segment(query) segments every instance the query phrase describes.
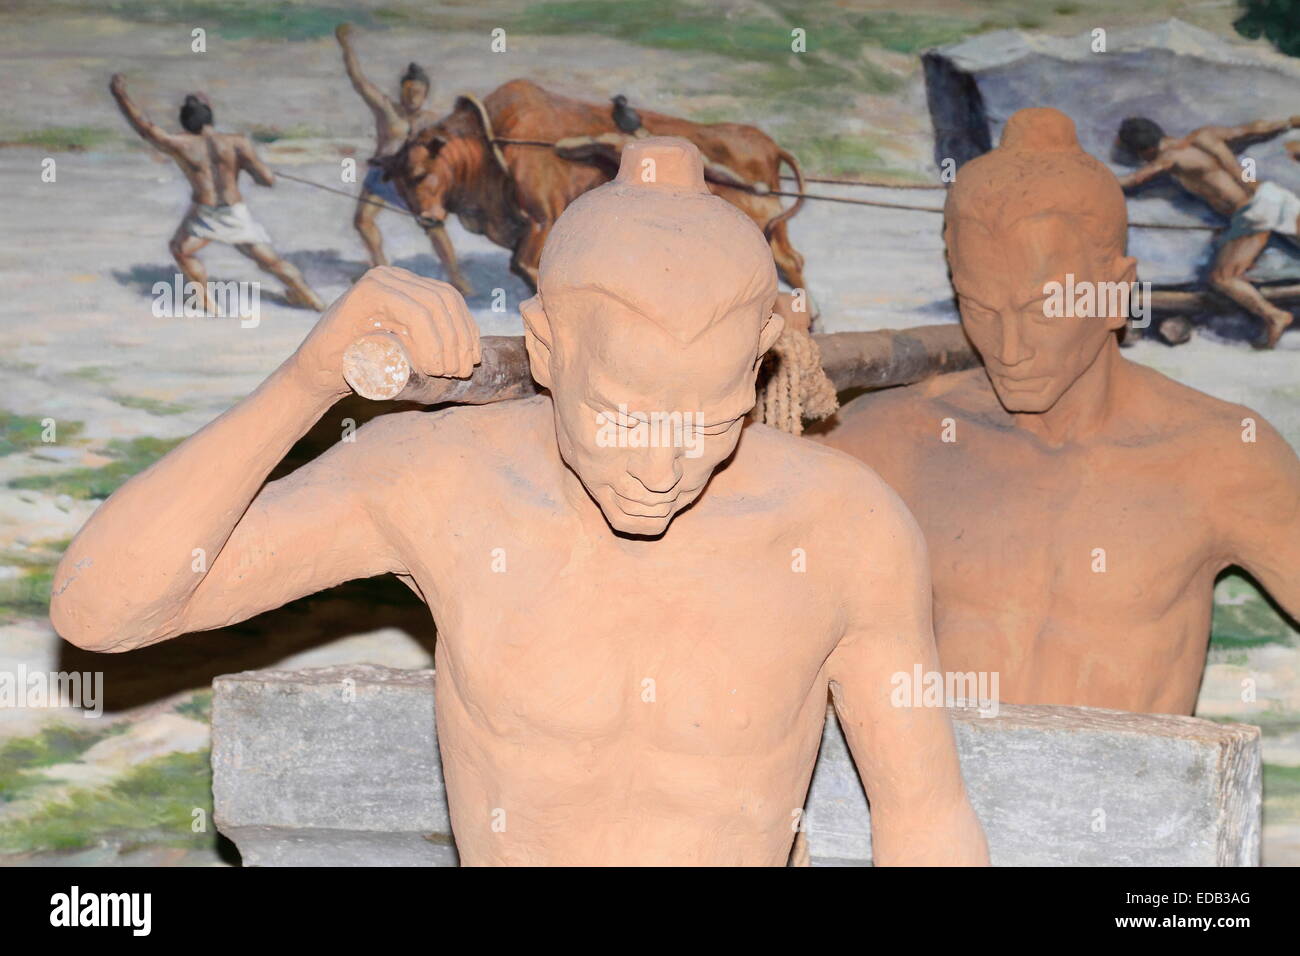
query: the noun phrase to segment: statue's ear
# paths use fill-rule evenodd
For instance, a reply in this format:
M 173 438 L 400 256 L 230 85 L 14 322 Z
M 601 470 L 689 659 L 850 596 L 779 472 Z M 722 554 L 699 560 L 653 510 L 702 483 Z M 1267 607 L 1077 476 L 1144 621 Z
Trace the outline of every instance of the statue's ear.
M 1124 300 L 1125 305 L 1120 311 L 1119 315 L 1106 317 L 1107 327 L 1113 331 L 1124 327 L 1133 307 L 1132 297 L 1136 289 L 1137 273 L 1137 259 L 1130 257 L 1122 257 L 1117 259 L 1115 269 L 1117 274 L 1114 281 L 1122 283 L 1129 291 L 1129 295 Z
M 539 386 L 550 389 L 552 385 L 551 369 L 552 351 L 552 336 L 551 327 L 539 293 L 521 303 L 520 310 L 525 326 L 525 339 L 532 376 Z
M 785 321 L 783 317 L 773 312 L 766 321 L 760 332 L 758 355 L 759 362 L 775 343 L 784 329 Z

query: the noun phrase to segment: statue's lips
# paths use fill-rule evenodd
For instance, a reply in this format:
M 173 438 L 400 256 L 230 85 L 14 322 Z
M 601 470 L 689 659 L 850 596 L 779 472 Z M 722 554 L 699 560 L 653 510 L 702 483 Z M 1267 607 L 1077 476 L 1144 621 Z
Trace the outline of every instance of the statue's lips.
M 1023 377 L 1018 378 L 1001 373 L 997 373 L 998 382 L 1011 391 L 1031 391 L 1042 387 L 1051 380 L 1051 376 Z
M 665 501 L 650 503 L 626 497 L 615 491 L 614 494 L 621 511 L 630 516 L 638 517 L 659 518 L 666 517 L 670 514 L 675 503 L 681 495 L 676 495 L 672 498 Z

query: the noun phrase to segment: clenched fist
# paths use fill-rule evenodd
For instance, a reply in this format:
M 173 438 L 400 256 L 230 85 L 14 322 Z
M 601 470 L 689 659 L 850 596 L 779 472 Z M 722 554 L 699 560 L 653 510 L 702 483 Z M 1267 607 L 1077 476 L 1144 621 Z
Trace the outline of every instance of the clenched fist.
M 467 378 L 481 359 L 478 329 L 459 292 L 447 283 L 418 276 L 406 270 L 385 266 L 371 269 L 327 310 L 290 361 L 295 372 L 311 389 L 341 396 L 350 390 L 344 375 L 344 356 L 351 347 L 368 336 L 387 334 L 399 343 L 414 372 L 431 377 Z

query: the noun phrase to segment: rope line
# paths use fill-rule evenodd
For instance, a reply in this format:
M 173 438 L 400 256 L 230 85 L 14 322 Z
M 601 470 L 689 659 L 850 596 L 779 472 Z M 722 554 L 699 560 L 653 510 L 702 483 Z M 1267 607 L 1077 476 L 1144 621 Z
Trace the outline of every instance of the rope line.
M 943 208 L 837 196 L 832 196 L 776 190 L 761 191 L 749 189 L 750 194 L 800 198 L 845 204 L 939 214 L 943 214 Z M 277 167 L 272 170 L 279 176 L 309 186 L 377 206 L 413 219 L 422 226 L 432 225 L 429 221 L 409 210 L 400 208 L 379 200 L 363 197 L 343 190 L 290 174 Z M 1204 225 L 1196 225 L 1130 222 L 1128 227 L 1135 228 L 1181 231 L 1217 231 L 1219 227 Z M 841 184 L 876 186 L 883 188 L 919 188 L 936 189 L 944 187 L 915 186 L 894 186 L 889 184 L 861 181 L 839 180 Z M 550 146 L 554 145 L 537 141 L 498 139 L 496 141 L 509 145 Z M 807 182 L 829 182 L 833 181 L 805 177 Z
M 938 190 L 946 190 L 946 185 L 907 183 L 894 183 L 844 178 L 804 175 L 804 181 L 825 184 L 865 186 L 897 189 Z M 796 177 L 789 175 L 780 175 L 781 180 L 797 181 Z
M 422 225 L 426 222 L 424 218 L 408 210 L 394 206 L 381 200 L 369 198 L 337 188 L 299 177 L 284 171 L 278 167 L 271 167 L 276 175 L 295 182 L 333 193 L 371 205 L 379 207 L 412 218 Z
M 942 213 L 943 209 L 935 207 L 893 203 L 847 197 L 830 196 L 775 190 L 770 190 L 759 195 L 768 195 L 788 197 L 799 197 L 839 203 L 935 213 Z

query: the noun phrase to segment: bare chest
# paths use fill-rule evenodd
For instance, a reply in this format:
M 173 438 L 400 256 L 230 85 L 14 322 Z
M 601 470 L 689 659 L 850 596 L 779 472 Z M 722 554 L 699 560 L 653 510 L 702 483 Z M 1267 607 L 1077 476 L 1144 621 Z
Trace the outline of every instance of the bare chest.
M 753 542 L 657 543 L 632 556 L 601 539 L 536 537 L 528 542 L 504 534 L 494 547 L 466 549 L 446 570 L 457 582 L 431 602 L 439 628 L 439 675 L 474 717 L 502 738 L 606 741 L 636 738 L 663 750 L 684 754 L 739 754 L 766 748 L 786 734 L 810 697 L 827 653 L 836 638 L 826 579 L 795 569 L 789 548 L 753 546 Z
M 1210 594 L 1188 593 L 1189 586 L 1204 577 L 1213 546 L 1212 515 L 1168 465 L 1169 459 L 1140 448 L 1113 448 L 1085 453 L 1031 453 L 1008 442 L 1005 448 L 972 437 L 967 443 L 929 450 L 909 501 L 928 539 L 937 601 L 941 611 L 983 615 L 989 621 L 1004 621 L 1013 614 L 1020 628 L 1043 629 L 1060 619 L 1087 628 L 1088 622 L 1124 620 L 1134 625 L 1155 622 L 1183 601 L 1207 602 Z

